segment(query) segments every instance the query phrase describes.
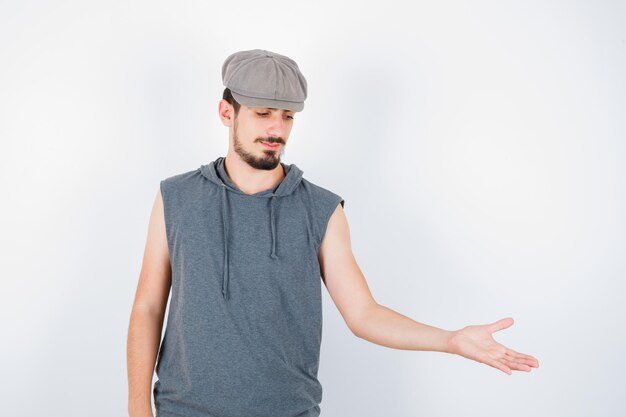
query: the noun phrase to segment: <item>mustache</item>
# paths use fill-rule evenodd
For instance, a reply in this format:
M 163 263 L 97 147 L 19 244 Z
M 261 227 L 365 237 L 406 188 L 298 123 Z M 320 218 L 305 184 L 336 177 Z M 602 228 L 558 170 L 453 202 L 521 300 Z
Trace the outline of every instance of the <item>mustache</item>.
M 257 138 L 257 141 L 262 141 L 268 143 L 277 143 L 284 144 L 284 142 L 282 138 L 264 138 L 261 137 Z

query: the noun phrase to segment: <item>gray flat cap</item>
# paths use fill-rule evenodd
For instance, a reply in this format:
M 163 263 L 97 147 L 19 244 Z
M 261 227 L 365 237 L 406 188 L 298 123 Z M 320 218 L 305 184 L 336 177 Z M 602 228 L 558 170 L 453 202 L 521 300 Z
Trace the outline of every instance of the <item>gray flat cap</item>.
M 307 96 L 307 83 L 296 62 L 289 57 L 265 50 L 256 49 L 252 50 L 242 51 L 231 54 L 225 61 L 222 67 L 222 77 L 224 86 L 230 89 L 234 98 L 241 104 L 250 107 L 261 107 L 285 109 L 297 112 L 302 110 Z

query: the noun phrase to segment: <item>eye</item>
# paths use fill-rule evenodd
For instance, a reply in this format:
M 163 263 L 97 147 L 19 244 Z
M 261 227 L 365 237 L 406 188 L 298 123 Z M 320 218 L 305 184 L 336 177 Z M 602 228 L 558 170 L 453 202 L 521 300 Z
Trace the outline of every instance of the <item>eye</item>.
M 266 112 L 262 113 L 258 112 L 256 113 L 260 116 L 264 116 L 269 114 Z

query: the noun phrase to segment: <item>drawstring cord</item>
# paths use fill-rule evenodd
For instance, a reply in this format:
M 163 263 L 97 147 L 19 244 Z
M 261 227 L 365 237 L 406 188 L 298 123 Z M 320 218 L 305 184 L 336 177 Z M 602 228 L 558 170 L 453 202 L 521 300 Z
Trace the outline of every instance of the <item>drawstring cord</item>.
M 228 241 L 229 233 L 226 216 L 227 214 L 227 204 L 226 185 L 222 183 L 222 215 L 224 238 L 224 263 L 222 289 L 222 293 L 225 300 L 228 300 L 228 281 L 229 277 L 228 264 Z
M 273 259 L 278 259 L 278 257 L 276 253 L 276 244 L 275 219 L 275 215 L 274 211 L 275 211 L 274 205 L 276 194 L 272 194 L 271 200 L 270 203 L 270 222 L 272 237 L 272 250 L 270 256 Z

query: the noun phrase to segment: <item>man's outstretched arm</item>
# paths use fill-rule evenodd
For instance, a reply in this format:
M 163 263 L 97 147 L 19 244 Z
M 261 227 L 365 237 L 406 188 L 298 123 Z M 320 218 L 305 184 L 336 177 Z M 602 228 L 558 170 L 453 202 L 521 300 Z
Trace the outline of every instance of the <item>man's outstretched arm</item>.
M 420 323 L 376 302 L 352 253 L 348 222 L 342 206 L 338 205 L 330 219 L 320 248 L 319 259 L 322 277 L 331 297 L 351 331 L 358 337 L 376 344 L 396 349 L 434 351 L 456 354 L 489 365 L 510 375 L 513 370 L 527 371 L 539 366 L 537 359 L 529 355 L 517 352 L 500 344 L 493 339 L 492 333 L 510 327 L 513 323 L 513 318 L 505 318 L 490 324 L 469 326 L 455 331 L 450 331 Z

